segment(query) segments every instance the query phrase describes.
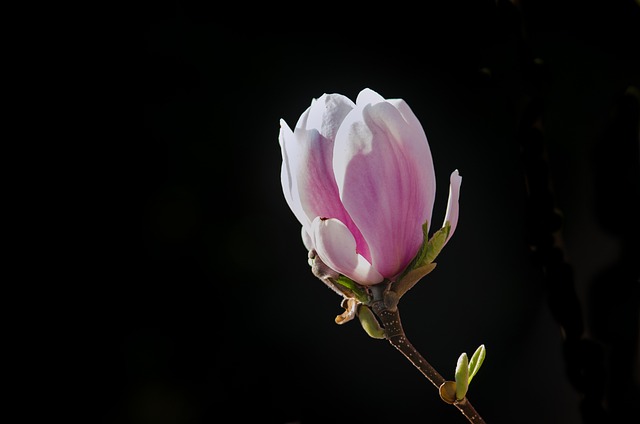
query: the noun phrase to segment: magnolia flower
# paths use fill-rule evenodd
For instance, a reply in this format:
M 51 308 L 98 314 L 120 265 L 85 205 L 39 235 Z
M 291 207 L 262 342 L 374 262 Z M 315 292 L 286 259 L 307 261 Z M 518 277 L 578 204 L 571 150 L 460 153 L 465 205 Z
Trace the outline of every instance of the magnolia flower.
M 283 158 L 281 174 L 282 189 L 288 205 L 302 226 L 303 243 L 308 250 L 315 250 L 320 259 L 330 268 L 362 285 L 374 285 L 386 279 L 393 281 L 402 273 L 421 247 L 424 240 L 423 223 L 430 225 L 436 190 L 435 172 L 427 137 L 417 117 L 402 99 L 386 99 L 369 88 L 359 92 L 355 103 L 341 94 L 325 94 L 314 100 L 300 117 L 293 132 L 284 120 L 280 120 L 279 141 Z M 448 205 L 443 225 L 450 223 L 449 239 L 455 230 L 458 218 L 458 203 L 461 178 L 456 170 L 451 174 Z

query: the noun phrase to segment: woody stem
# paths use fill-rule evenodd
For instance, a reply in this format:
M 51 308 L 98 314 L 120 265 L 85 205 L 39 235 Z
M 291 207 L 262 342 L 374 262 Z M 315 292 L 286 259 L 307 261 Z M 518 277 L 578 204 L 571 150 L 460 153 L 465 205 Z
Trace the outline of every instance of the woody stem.
M 370 305 L 383 327 L 385 332 L 385 338 L 411 362 L 435 387 L 439 389 L 441 385 L 445 383 L 445 380 L 415 348 L 405 335 L 402 325 L 398 309 L 396 304 L 389 304 L 394 302 L 387 302 L 385 305 L 384 296 L 390 292 L 378 293 L 374 292 L 374 299 Z M 485 424 L 485 422 L 466 397 L 461 400 L 453 403 L 467 419 L 470 423 L 479 424 Z

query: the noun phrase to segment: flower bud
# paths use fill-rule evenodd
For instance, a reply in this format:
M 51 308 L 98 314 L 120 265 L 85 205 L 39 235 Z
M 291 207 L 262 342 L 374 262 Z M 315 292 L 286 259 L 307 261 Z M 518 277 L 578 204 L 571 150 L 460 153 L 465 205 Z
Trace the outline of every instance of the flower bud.
M 402 99 L 386 99 L 370 89 L 364 89 L 358 95 L 355 103 L 341 94 L 325 94 L 312 101 L 308 109 L 302 114 L 293 131 L 282 119 L 279 138 L 282 155 L 281 183 L 287 203 L 302 226 L 303 240 L 308 250 L 314 249 L 328 267 L 364 286 L 378 284 L 385 279 L 393 281 L 404 271 L 424 242 L 423 224 L 431 222 L 436 187 L 435 174 L 430 148 L 424 131 L 417 117 Z M 461 179 L 455 170 L 455 179 L 452 173 L 449 202 L 445 219 L 450 225 L 447 240 L 454 232 L 458 217 L 458 198 Z

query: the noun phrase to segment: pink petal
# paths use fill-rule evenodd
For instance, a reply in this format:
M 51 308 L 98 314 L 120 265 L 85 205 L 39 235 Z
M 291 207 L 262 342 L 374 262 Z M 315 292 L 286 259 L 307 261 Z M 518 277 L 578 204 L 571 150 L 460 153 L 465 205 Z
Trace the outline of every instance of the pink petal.
M 326 265 L 337 272 L 350 278 L 360 284 L 365 285 L 371 285 L 379 283 L 383 280 L 383 276 L 375 270 L 367 260 L 361 255 L 356 253 L 356 241 L 350 231 L 345 224 L 336 219 L 322 219 L 318 217 L 313 222 L 313 236 L 317 253 Z
M 329 217 L 337 217 L 349 223 L 351 227 L 355 227 L 340 200 L 332 168 L 333 142 L 337 128 L 345 116 L 354 106 L 353 102 L 343 95 L 325 95 L 317 99 L 313 99 L 310 106 L 301 115 L 293 132 L 284 120 L 280 120 L 281 127 L 279 139 L 281 147 L 283 160 L 281 174 L 281 181 L 286 201 L 292 211 L 307 233 L 311 233 L 311 222 L 316 216 Z
M 301 222 L 308 232 L 310 223 L 315 217 L 330 218 L 335 218 L 345 223 L 356 239 L 359 253 L 369 257 L 369 249 L 363 237 L 344 207 L 340 198 L 338 188 L 335 180 L 332 163 L 335 133 L 345 117 L 354 106 L 353 102 L 344 96 L 336 94 L 324 94 L 318 100 L 313 100 L 311 105 L 301 116 L 297 124 L 292 142 L 285 145 L 295 153 L 295 159 L 290 159 L 291 167 L 290 174 L 297 191 L 291 194 L 293 207 L 300 209 L 305 217 Z M 294 213 L 298 216 L 301 212 L 296 209 Z
M 404 269 L 420 247 L 423 238 L 422 225 L 431 213 L 435 179 L 432 175 L 432 162 L 426 138 L 421 128 L 415 128 L 415 121 L 407 122 L 400 111 L 388 102 L 360 105 L 360 95 L 356 107 L 345 119 L 336 136 L 333 166 L 342 202 L 369 245 L 373 267 L 385 277 L 391 278 Z M 362 95 L 366 98 L 376 98 L 368 91 Z
M 308 130 L 300 128 L 296 128 L 295 132 L 299 165 L 295 170 L 294 178 L 297 182 L 299 199 L 302 209 L 311 222 L 316 216 L 327 217 L 346 218 L 347 214 L 340 199 L 339 194 L 332 167 L 333 141 L 321 136 L 318 131 L 314 129 Z
M 434 166 L 432 156 L 426 135 L 420 122 L 408 105 L 403 99 L 391 99 L 387 101 L 395 106 L 407 123 L 408 127 L 412 134 L 403 139 L 405 151 L 409 157 L 416 158 L 416 172 L 418 180 L 422 186 L 424 205 L 426 212 L 425 218 L 423 222 L 427 222 L 429 227 L 431 225 L 433 208 L 436 195 L 436 179 Z

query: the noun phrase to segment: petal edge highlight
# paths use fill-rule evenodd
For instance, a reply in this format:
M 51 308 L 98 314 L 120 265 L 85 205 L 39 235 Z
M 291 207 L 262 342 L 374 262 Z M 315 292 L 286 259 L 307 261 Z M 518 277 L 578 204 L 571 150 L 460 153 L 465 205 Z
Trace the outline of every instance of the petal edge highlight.
M 459 212 L 459 203 L 460 189 L 462 178 L 457 169 L 451 173 L 450 180 L 449 197 L 445 216 L 443 226 L 449 221 L 451 227 L 447 238 L 443 246 L 444 247 L 455 231 L 458 222 Z

